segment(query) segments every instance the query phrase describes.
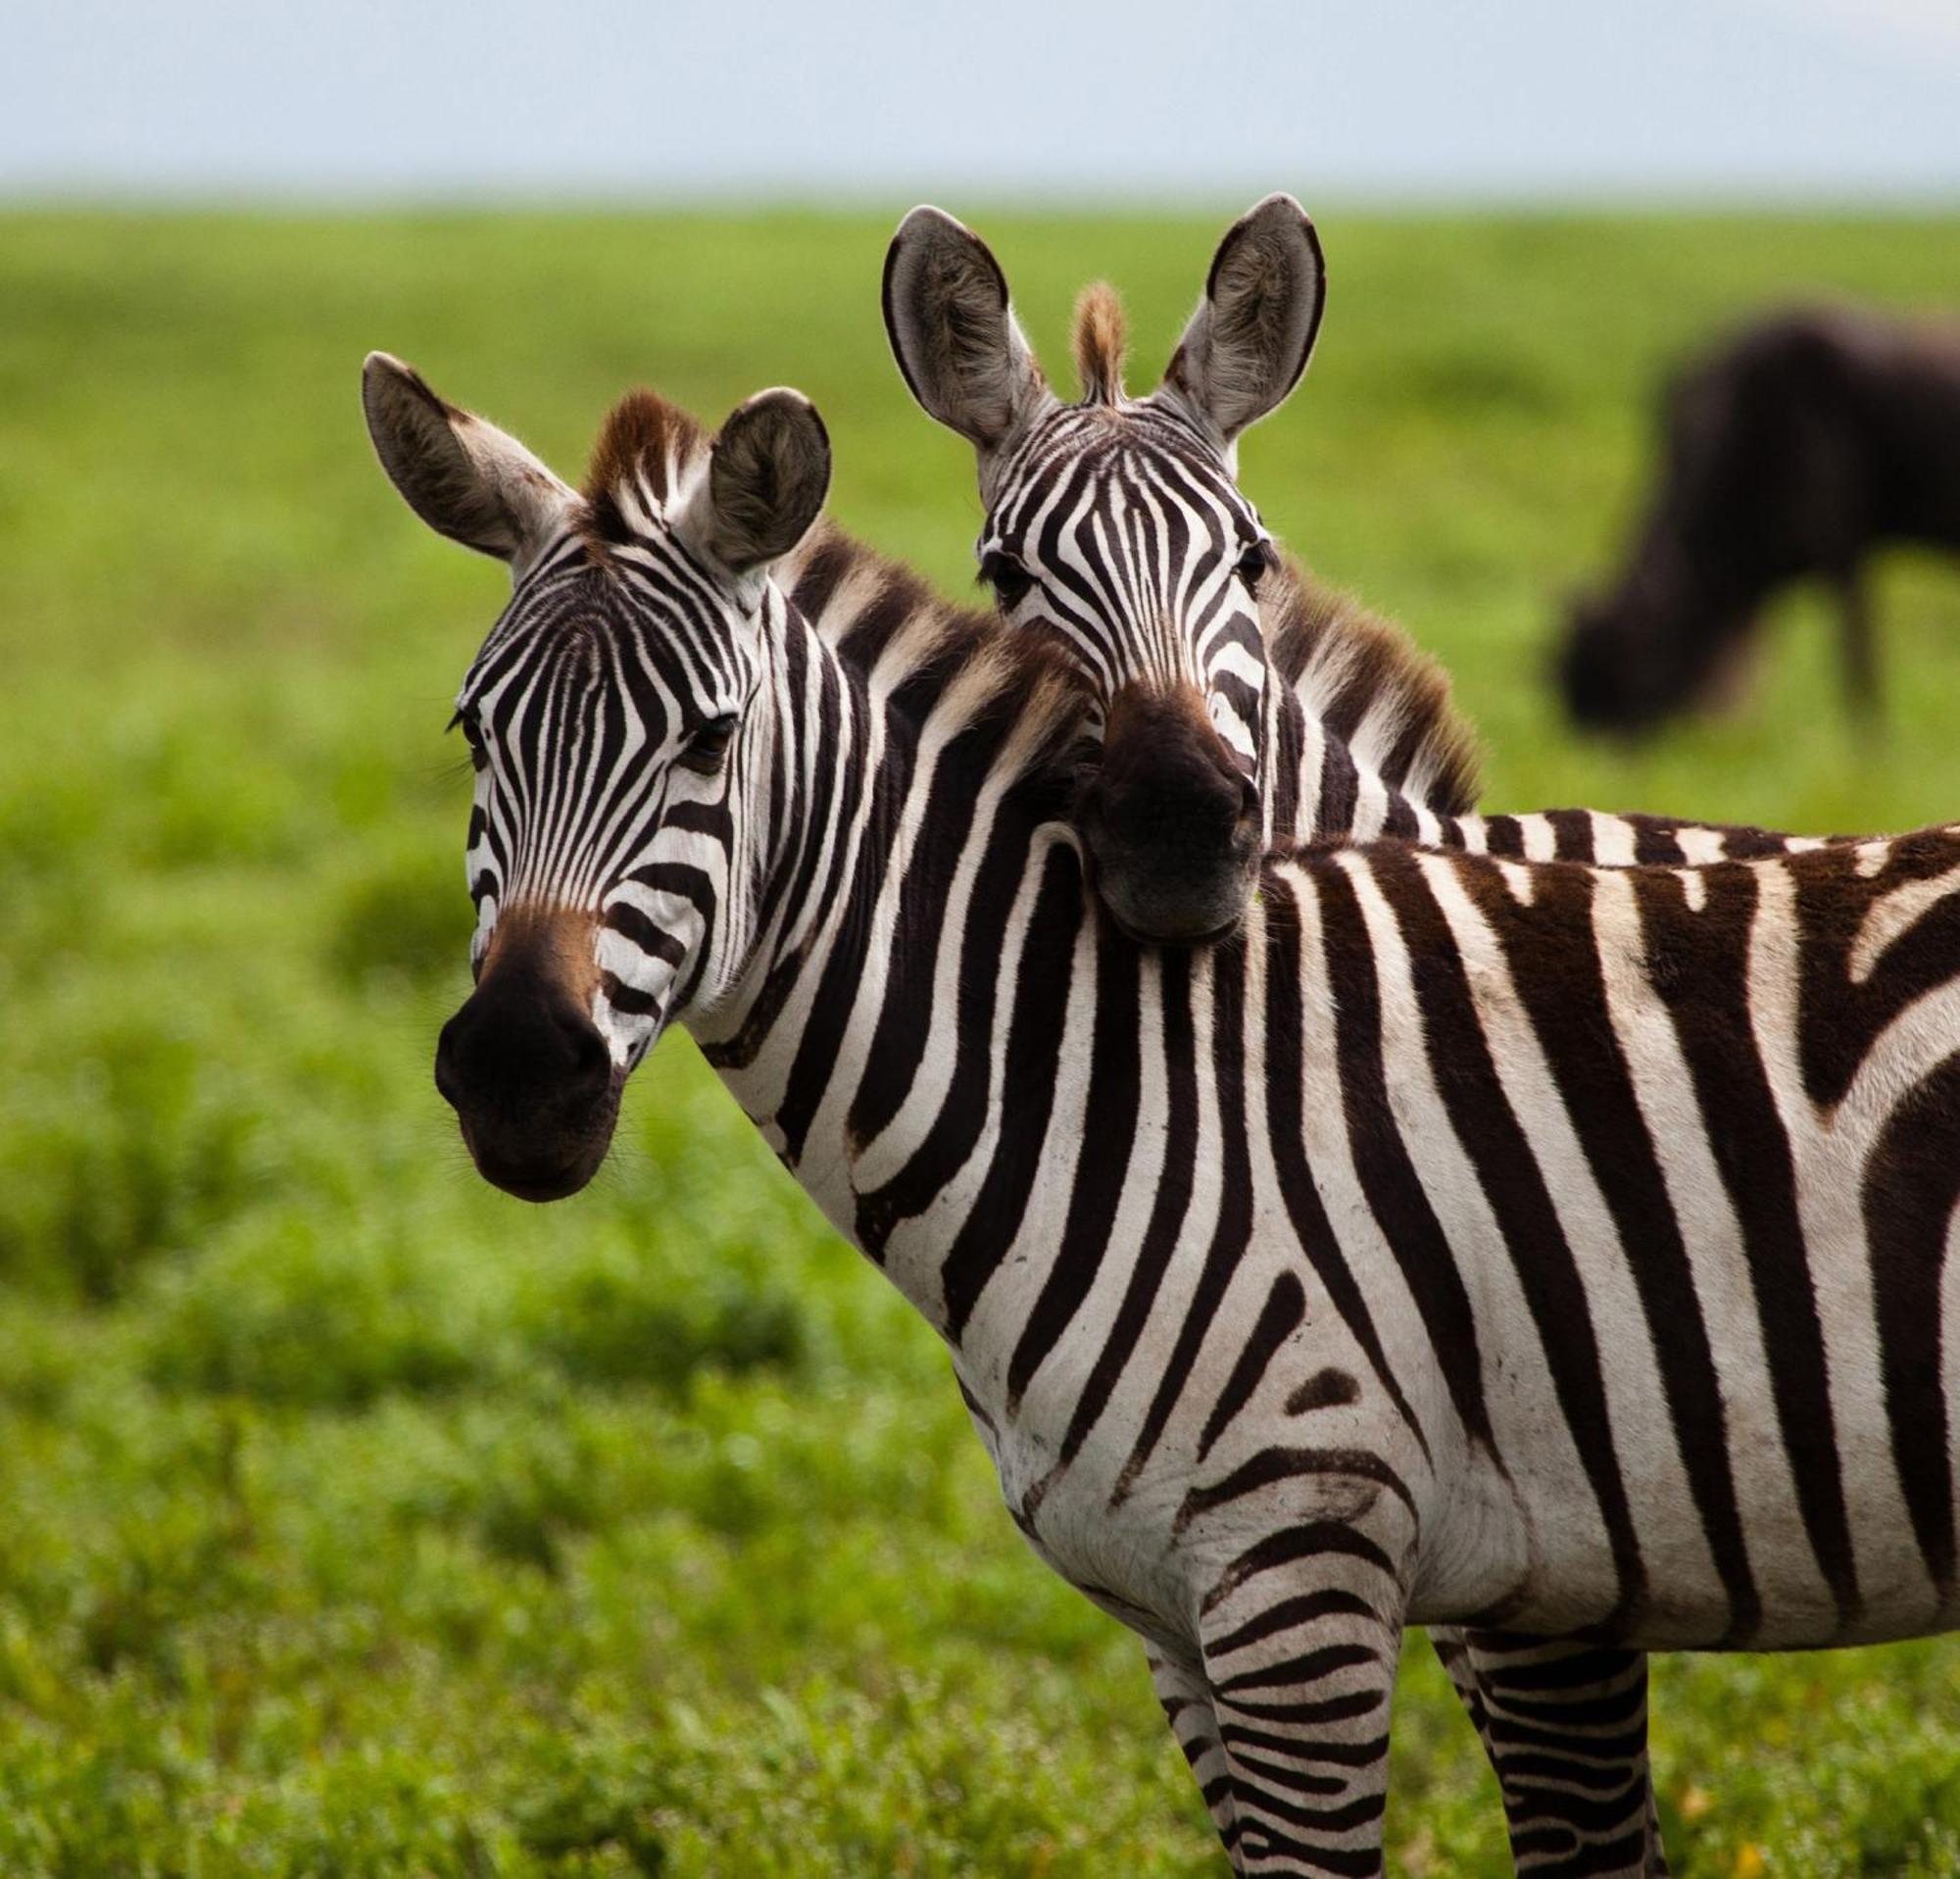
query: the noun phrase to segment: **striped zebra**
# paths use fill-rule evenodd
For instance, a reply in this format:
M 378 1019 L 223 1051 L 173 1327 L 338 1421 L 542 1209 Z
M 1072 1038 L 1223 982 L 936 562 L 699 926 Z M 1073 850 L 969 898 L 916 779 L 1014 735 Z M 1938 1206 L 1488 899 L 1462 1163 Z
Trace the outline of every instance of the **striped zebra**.
M 1238 483 L 1237 439 L 1290 397 L 1309 362 L 1325 309 L 1326 260 L 1311 219 L 1290 194 L 1267 196 L 1226 230 L 1159 388 L 1139 399 L 1126 394 L 1121 306 L 1106 285 L 1091 286 L 1078 301 L 1072 346 L 1083 397 L 1066 405 L 1054 392 L 1014 316 L 1004 271 L 982 239 L 943 211 L 922 205 L 903 221 L 888 250 L 881 297 L 888 334 L 905 382 L 927 413 L 975 445 L 985 517 L 975 553 L 1004 618 L 1053 638 L 1088 683 L 1101 763 L 1074 815 L 1104 906 L 1134 936 L 1168 944 L 1216 938 L 1239 917 L 1264 850 L 1279 843 L 1384 834 L 1516 859 L 1703 862 L 1782 852 L 1795 839 L 1746 827 L 1574 810 L 1478 816 L 1474 734 L 1453 709 L 1446 677 L 1396 625 L 1321 583 L 1280 550 Z
M 1452 711 L 1446 679 L 1394 625 L 1322 586 L 1275 549 L 1237 481 L 1236 437 L 1287 397 L 1303 371 L 1324 308 L 1325 262 L 1309 218 L 1290 196 L 1265 199 L 1227 231 L 1161 388 L 1141 400 L 1124 393 L 1121 313 L 1107 288 L 1091 288 L 1078 305 L 1073 347 L 1083 397 L 1064 406 L 1051 390 L 1012 314 L 1004 272 L 981 239 L 939 210 L 919 208 L 899 226 L 885 269 L 884 319 L 905 379 L 929 413 L 975 444 L 986 510 L 978 555 L 1006 618 L 1051 638 L 1073 662 L 1099 704 L 1104 761 L 1074 814 L 1102 894 L 1119 925 L 1162 941 L 1216 934 L 1242 915 L 1254 878 L 1201 809 L 1218 775 L 1233 775 L 1243 819 L 1257 812 L 1259 845 L 1388 834 L 1512 860 L 1689 864 L 1778 855 L 1820 845 L 1762 830 L 1571 810 L 1478 816 L 1472 735 Z M 1529 1871 L 1590 1870 L 1593 1845 L 1647 1813 L 1651 1871 L 1665 1871 L 1645 1772 L 1644 1665 L 1639 1655 L 1460 1635 L 1445 1627 L 1434 1639 L 1500 1778 L 1517 1861 Z M 1536 1714 L 1527 1754 L 1493 1708 L 1528 1683 Z M 1563 1712 L 1565 1758 L 1554 1771 L 1550 1718 Z
M 1034 636 L 891 582 L 840 581 L 848 602 L 810 618 L 770 576 L 817 516 L 829 466 L 822 424 L 795 393 L 762 393 L 710 439 L 648 394 L 613 412 L 580 496 L 515 443 L 377 354 L 365 378 L 369 426 L 390 478 L 437 530 L 511 562 L 516 586 L 458 697 L 479 773 L 468 846 L 477 987 L 441 1035 L 437 1074 L 483 1174 L 531 1200 L 574 1192 L 606 1155 L 624 1079 L 666 1024 L 683 1023 L 797 1178 L 941 1333 L 1014 1518 L 1049 1563 L 1137 1631 L 1238 1872 L 1378 1872 L 1392 1683 L 1400 1627 L 1435 1622 L 1597 1649 L 1797 1648 L 1928 1633 L 1956 1620 L 1952 1414 L 1960 1374 L 1941 1328 L 1960 1284 L 1942 1260 L 1960 1182 L 1960 830 L 1700 866 L 1525 864 L 1386 839 L 1274 857 L 1237 933 L 1209 950 L 1141 948 L 1098 914 L 1068 817 L 1093 716 L 1071 668 Z M 1541 1726 L 1528 1674 L 1493 1684 L 1521 1756 Z M 1641 1820 L 1593 1846 L 1593 1870 L 1642 1870 L 1647 1834 Z

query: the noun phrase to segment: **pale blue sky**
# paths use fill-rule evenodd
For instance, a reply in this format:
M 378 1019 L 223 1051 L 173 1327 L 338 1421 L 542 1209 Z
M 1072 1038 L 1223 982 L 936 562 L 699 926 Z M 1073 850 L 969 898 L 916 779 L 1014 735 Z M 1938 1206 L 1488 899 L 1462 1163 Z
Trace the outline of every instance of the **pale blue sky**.
M 1960 199 L 1960 0 L 1527 0 L 1497 7 L 1420 0 L 1202 6 L 1142 0 L 1116 11 L 1010 0 L 972 4 L 694 5 L 376 4 L 374 0 L 27 0 L 8 24 L 0 92 L 0 193 L 346 198 L 913 198 L 939 190 L 1003 197 L 1236 197 L 1279 184 L 1328 195 L 1438 199 Z

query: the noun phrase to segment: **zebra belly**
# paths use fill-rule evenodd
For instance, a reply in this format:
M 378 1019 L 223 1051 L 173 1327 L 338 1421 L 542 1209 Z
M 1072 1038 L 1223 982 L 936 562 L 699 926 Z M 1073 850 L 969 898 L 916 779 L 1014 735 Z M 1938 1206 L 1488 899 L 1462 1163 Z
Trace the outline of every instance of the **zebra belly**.
M 1594 1501 L 1572 1489 L 1560 1468 L 1534 1466 L 1529 1441 L 1511 1440 L 1509 1469 L 1502 1483 L 1451 1496 L 1449 1515 L 1426 1533 L 1411 1596 L 1410 1620 L 1423 1623 L 1486 1624 L 1532 1635 L 1583 1637 L 1646 1650 L 1802 1650 L 1901 1640 L 1960 1628 L 1960 1596 L 1930 1560 L 1900 1498 L 1899 1475 L 1881 1396 L 1838 1426 L 1842 1466 L 1866 1482 L 1857 1500 L 1878 1512 L 1853 1535 L 1854 1596 L 1834 1589 L 1813 1548 L 1773 1419 L 1760 1406 L 1728 1404 L 1725 1432 L 1742 1508 L 1740 1599 L 1716 1561 L 1706 1519 L 1675 1453 L 1656 1440 L 1647 1467 L 1627 1473 L 1628 1500 L 1636 1514 L 1638 1564 L 1623 1580 Z M 1503 1558 L 1515 1562 L 1514 1576 L 1494 1582 L 1489 1568 Z

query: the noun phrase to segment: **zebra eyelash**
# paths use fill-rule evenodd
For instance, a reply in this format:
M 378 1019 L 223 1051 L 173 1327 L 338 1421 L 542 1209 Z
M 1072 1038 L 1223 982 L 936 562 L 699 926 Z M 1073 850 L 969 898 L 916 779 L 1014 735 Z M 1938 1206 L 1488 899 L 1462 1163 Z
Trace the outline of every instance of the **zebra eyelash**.
M 692 736 L 679 757 L 680 766 L 700 774 L 712 775 L 722 770 L 738 722 L 736 715 L 730 713 L 709 719 Z
M 445 735 L 460 728 L 463 732 L 468 748 L 471 767 L 480 773 L 487 766 L 488 759 L 479 728 L 472 717 L 459 707 L 443 729 Z
M 1236 571 L 1249 587 L 1255 589 L 1265 574 L 1275 569 L 1278 565 L 1278 555 L 1270 539 L 1262 537 L 1244 548 L 1236 565 Z
M 1018 559 L 1004 551 L 994 550 L 983 555 L 979 564 L 978 578 L 981 583 L 992 588 L 1001 606 L 1010 608 L 1016 606 L 1031 590 L 1034 584 L 1032 576 Z

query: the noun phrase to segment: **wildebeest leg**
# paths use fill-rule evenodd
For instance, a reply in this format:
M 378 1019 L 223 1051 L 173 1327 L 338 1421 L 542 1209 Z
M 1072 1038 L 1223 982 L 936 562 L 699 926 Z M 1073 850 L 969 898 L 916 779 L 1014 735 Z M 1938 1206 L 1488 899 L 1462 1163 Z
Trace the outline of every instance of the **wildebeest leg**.
M 1848 707 L 1856 718 L 1868 723 L 1877 717 L 1881 704 L 1868 598 L 1858 570 L 1854 566 L 1836 576 L 1842 614 L 1842 676 Z

